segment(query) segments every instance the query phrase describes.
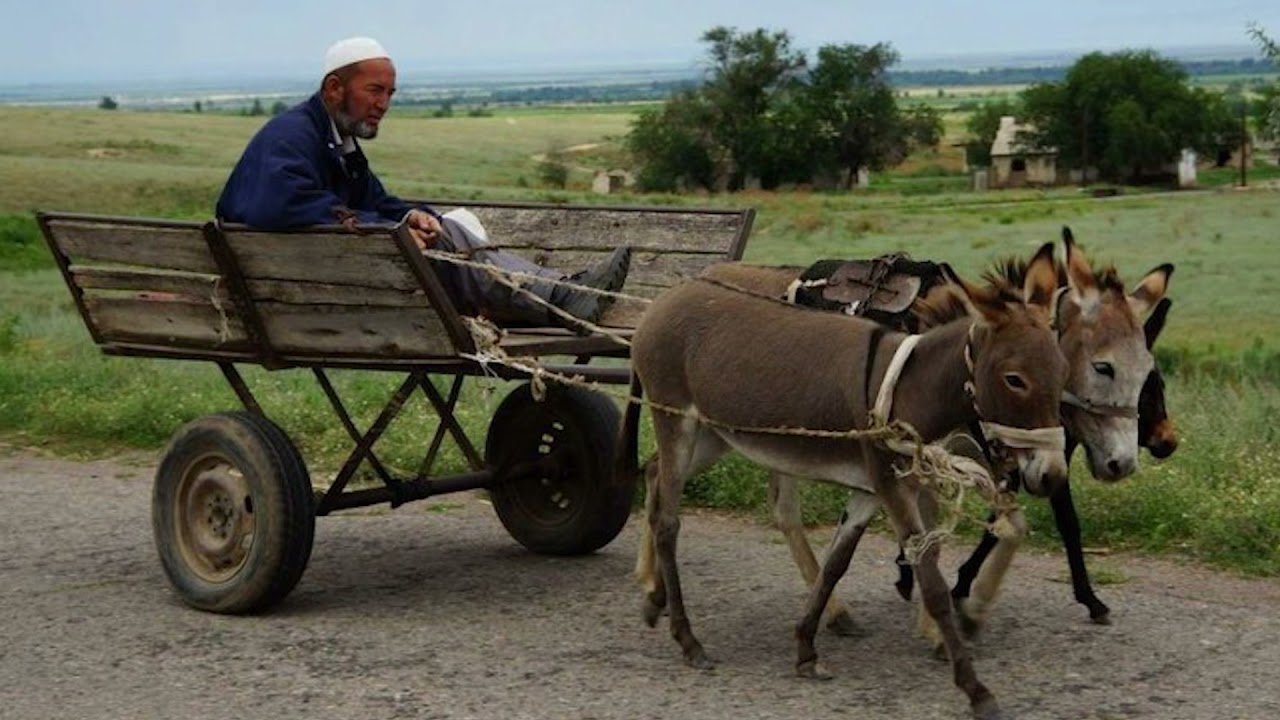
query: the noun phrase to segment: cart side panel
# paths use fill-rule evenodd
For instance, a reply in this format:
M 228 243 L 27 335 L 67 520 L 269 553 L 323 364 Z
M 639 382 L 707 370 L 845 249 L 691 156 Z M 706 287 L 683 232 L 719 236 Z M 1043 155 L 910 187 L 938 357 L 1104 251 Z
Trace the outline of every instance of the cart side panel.
M 153 345 L 196 350 L 242 351 L 248 347 L 248 336 L 209 251 L 200 223 L 138 221 L 138 220 L 49 215 L 42 219 L 48 238 L 65 265 L 67 281 L 80 300 L 86 324 L 99 345 Z
M 401 251 L 392 232 L 357 235 L 333 232 L 272 233 L 225 227 L 222 231 L 262 325 L 266 342 L 275 353 L 296 359 L 309 357 L 366 356 L 381 359 L 451 357 L 457 352 L 440 314 Z

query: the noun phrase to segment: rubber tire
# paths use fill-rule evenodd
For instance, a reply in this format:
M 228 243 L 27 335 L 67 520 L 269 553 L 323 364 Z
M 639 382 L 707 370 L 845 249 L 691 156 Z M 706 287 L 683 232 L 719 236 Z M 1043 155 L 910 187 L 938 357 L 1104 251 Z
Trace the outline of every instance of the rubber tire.
M 604 395 L 578 387 L 554 385 L 548 388 L 545 401 L 534 401 L 529 384 L 512 391 L 497 408 L 489 427 L 485 452 L 486 463 L 500 473 L 513 465 L 538 459 L 553 444 L 568 467 L 548 478 L 542 473 L 514 479 L 498 478 L 490 493 L 496 513 L 511 536 L 527 548 L 541 554 L 566 556 L 590 553 L 608 544 L 620 533 L 630 515 L 634 493 L 634 483 L 615 484 L 612 474 L 621 414 L 614 402 Z M 552 502 L 552 494 L 569 501 L 568 509 Z
M 295 446 L 278 426 L 264 417 L 241 410 L 200 417 L 180 429 L 171 439 L 155 477 L 152 501 L 153 534 L 163 569 L 182 601 L 197 609 L 224 614 L 242 614 L 263 611 L 283 600 L 297 584 L 307 566 L 314 540 L 315 521 L 313 493 L 307 469 Z M 200 458 L 219 457 L 238 470 L 248 484 L 254 525 L 250 547 L 241 567 L 228 579 L 212 582 L 189 564 L 180 548 L 176 497 L 186 471 Z

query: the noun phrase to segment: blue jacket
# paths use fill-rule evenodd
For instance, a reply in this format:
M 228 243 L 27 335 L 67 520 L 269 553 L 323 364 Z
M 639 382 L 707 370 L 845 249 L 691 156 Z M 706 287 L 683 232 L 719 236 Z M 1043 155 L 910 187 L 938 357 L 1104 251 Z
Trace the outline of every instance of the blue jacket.
M 277 230 L 310 225 L 338 223 L 354 214 L 359 224 L 398 223 L 413 206 L 387 193 L 378 179 L 369 169 L 367 159 L 360 148 L 344 157 L 341 146 L 335 142 L 330 119 L 318 92 L 308 100 L 269 120 L 252 138 L 230 176 L 217 203 L 216 214 L 221 220 L 242 223 L 266 230 Z

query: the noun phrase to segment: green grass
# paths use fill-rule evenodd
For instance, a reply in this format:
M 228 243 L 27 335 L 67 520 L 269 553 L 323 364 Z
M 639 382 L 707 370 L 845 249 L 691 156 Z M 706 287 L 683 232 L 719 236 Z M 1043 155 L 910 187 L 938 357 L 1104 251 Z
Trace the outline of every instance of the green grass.
M 632 116 L 614 106 L 598 112 L 577 108 L 500 110 L 494 117 L 435 119 L 410 112 L 394 116 L 367 149 L 385 184 L 404 197 L 755 207 L 759 212 L 747 253 L 749 261 L 803 265 L 824 257 L 858 257 L 905 249 L 917 258 L 944 259 L 970 277 L 999 257 L 1027 254 L 1069 225 L 1095 261 L 1113 262 L 1130 283 L 1161 262 L 1177 263 L 1170 294 L 1176 302 L 1156 356 L 1169 375 L 1169 402 L 1184 442 L 1172 459 L 1147 465 L 1135 478 L 1111 485 L 1094 482 L 1077 466 L 1075 488 L 1087 545 L 1186 554 L 1223 567 L 1259 574 L 1280 575 L 1280 430 L 1280 308 L 1274 300 L 1280 275 L 1276 191 L 1161 193 L 1126 188 L 1118 198 L 1096 200 L 1074 188 L 974 193 L 937 153 L 913 158 L 901 173 L 876 174 L 871 189 L 852 192 L 751 192 L 728 196 L 627 195 L 620 198 L 588 194 L 590 170 L 621 163 L 620 141 Z M 39 209 L 206 219 L 239 150 L 264 119 L 233 116 L 0 108 L 7 136 L 0 154 L 0 434 L 84 453 L 161 448 L 176 428 L 192 418 L 238 405 L 212 364 L 104 357 L 91 343 L 30 212 Z M 246 369 L 245 374 L 267 411 L 299 444 L 317 481 L 324 482 L 352 445 L 307 372 Z M 688 484 L 689 502 L 761 515 L 764 506 L 764 473 L 733 455 Z M 435 420 L 421 396 L 413 399 L 380 448 L 382 458 L 404 474 L 415 471 Z M 362 427 L 367 427 L 401 378 L 377 373 L 335 372 L 334 379 Z M 459 408 L 462 423 L 479 442 L 507 383 L 471 381 Z M 576 153 L 568 191 L 538 187 L 535 156 L 552 145 L 599 145 Z M 838 488 L 806 486 L 805 520 L 833 522 L 845 500 Z M 1038 543 L 1056 543 L 1046 503 L 1026 502 Z M 461 454 L 450 449 L 441 460 L 444 469 L 462 470 Z M 647 426 L 643 446 L 653 448 Z

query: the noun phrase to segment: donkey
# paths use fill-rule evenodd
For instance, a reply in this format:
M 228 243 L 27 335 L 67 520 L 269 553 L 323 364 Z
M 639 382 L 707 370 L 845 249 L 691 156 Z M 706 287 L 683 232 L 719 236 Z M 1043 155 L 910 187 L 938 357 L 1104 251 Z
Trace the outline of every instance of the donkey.
M 1022 288 L 995 277 L 987 287 L 972 286 L 945 269 L 959 300 L 972 308 L 972 314 L 912 338 L 865 320 L 792 306 L 695 279 L 660 295 L 642 319 L 632 339 L 633 396 L 649 392 L 659 456 L 645 493 L 648 527 L 640 543 L 636 574 L 645 592 L 644 620 L 652 627 L 667 606 L 671 631 L 688 665 L 705 669 L 715 666 L 692 631 L 685 608 L 676 561 L 680 498 L 687 479 L 732 449 L 785 475 L 836 483 L 854 490 L 849 516 L 811 589 L 804 616 L 796 626 L 798 675 L 824 678 L 813 642 L 822 611 L 872 517 L 883 506 L 902 543 L 919 543 L 929 528 L 921 514 L 920 498 L 932 493 L 910 477 L 898 477 L 892 452 L 872 440 L 773 432 L 769 429 L 802 428 L 817 433 L 868 427 L 868 416 L 891 365 L 902 372 L 896 392 L 888 389 L 894 419 L 910 424 L 927 443 L 972 422 L 1009 441 L 1007 454 L 1014 478 L 1035 495 L 1050 495 L 1066 478 L 1058 407 L 1068 371 L 1048 319 L 1055 286 L 1052 244 L 1046 244 L 1031 262 Z M 919 555 L 918 579 L 926 611 L 939 625 L 956 682 L 979 718 L 999 717 L 998 703 L 978 678 L 953 621 L 951 601 L 937 563 L 939 546 L 926 543 Z M 625 415 L 619 476 L 634 472 L 639 406 L 632 404 Z M 914 355 L 898 352 L 914 345 Z
M 1049 497 L 1057 528 L 1065 549 L 1070 569 L 1074 598 L 1088 609 L 1092 622 L 1099 624 L 1110 624 L 1110 608 L 1097 597 L 1090 582 L 1085 562 L 1079 521 L 1068 482 Z M 1167 412 L 1163 378 L 1157 367 L 1153 368 L 1143 384 L 1138 401 L 1138 442 L 1157 459 L 1167 458 L 1176 450 L 1178 442 L 1176 430 Z M 952 596 L 956 604 L 963 604 L 970 595 L 973 583 L 987 557 L 997 545 L 998 538 L 987 530 L 969 558 L 959 568 Z M 1161 299 L 1144 324 L 1146 346 L 1151 350 L 1165 324 L 1172 301 L 1166 297 Z M 910 600 L 913 585 L 912 568 L 904 562 L 905 556 L 899 553 L 899 580 L 894 584 L 904 599 Z M 1078 442 L 1068 430 L 1066 455 L 1068 463 Z M 972 636 L 979 628 L 967 623 L 962 614 L 962 629 Z M 847 619 L 836 619 L 837 624 L 847 624 Z
M 1148 415 L 1160 413 L 1141 435 L 1164 452 L 1177 443 L 1170 424 L 1164 422 L 1162 381 L 1143 345 L 1150 346 L 1162 325 L 1167 306 L 1155 313 L 1145 329 L 1145 344 L 1134 319 L 1162 296 L 1173 268 L 1168 264 L 1151 271 L 1127 300 L 1113 270 L 1093 271 L 1066 227 L 1062 235 L 1067 248 L 1068 263 L 1057 268 L 1060 289 L 1055 296 L 1055 322 L 1072 371 L 1063 415 L 1070 423 L 1073 407 L 1090 422 L 1067 425 L 1071 438 L 1083 438 L 1095 474 L 1115 480 L 1136 466 L 1137 443 L 1130 439 L 1136 420 L 1127 399 L 1145 387 Z M 964 567 L 953 594 L 966 635 L 977 633 L 1025 530 L 1020 513 L 1011 518 L 1017 533 L 1000 544 L 989 531 L 974 556 Z M 817 564 L 801 524 L 795 480 L 773 475 L 769 495 L 775 518 L 808 584 L 816 580 Z M 724 264 L 708 270 L 708 277 L 778 295 L 796 275 L 796 270 Z M 1106 607 L 1093 595 L 1085 574 L 1074 507 L 1057 514 L 1070 559 L 1077 599 L 1106 614 Z M 916 303 L 913 320 L 925 326 L 948 319 L 954 307 L 927 299 Z M 834 598 L 827 609 L 828 627 L 840 634 L 853 634 L 855 627 L 845 606 Z M 1027 264 L 1009 261 L 998 267 L 998 274 L 1015 284 L 1023 278 Z M 899 592 L 909 600 L 912 583 L 910 566 L 900 563 Z M 996 549 L 996 561 L 984 575 L 972 600 L 970 591 L 985 559 Z M 1053 493 L 1055 512 L 1064 501 L 1070 503 L 1069 489 Z M 924 615 L 923 631 L 938 640 Z M 1122 398 L 1118 404 L 1105 398 Z M 1106 460 L 1093 462 L 1095 455 Z
M 1174 266 L 1166 263 L 1147 274 L 1129 295 L 1114 269 L 1093 270 L 1068 229 L 1062 229 L 1067 258 L 1064 266 L 1058 268 L 1059 283 L 1054 310 L 1054 325 L 1071 373 L 1063 396 L 1062 419 L 1069 439 L 1066 454 L 1068 461 L 1076 445 L 1083 445 L 1091 475 L 1106 482 L 1122 479 L 1136 470 L 1139 445 L 1139 399 L 1154 369 L 1147 332 L 1139 320 L 1164 297 Z M 984 623 L 1025 532 L 991 542 L 987 540 L 988 551 L 964 568 L 953 594 L 964 634 L 975 636 Z M 1064 542 L 1079 549 L 1079 528 L 1068 491 L 1066 483 L 1050 497 L 1064 529 Z M 1080 551 L 1078 572 L 1073 566 L 1073 584 L 1079 600 L 1089 606 L 1094 622 L 1106 622 L 1110 612 L 1089 589 Z M 1009 261 L 998 270 L 1013 283 L 1026 271 L 1020 263 Z M 922 614 L 922 627 L 938 647 L 939 639 Z

